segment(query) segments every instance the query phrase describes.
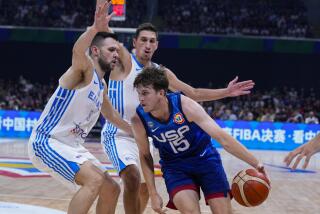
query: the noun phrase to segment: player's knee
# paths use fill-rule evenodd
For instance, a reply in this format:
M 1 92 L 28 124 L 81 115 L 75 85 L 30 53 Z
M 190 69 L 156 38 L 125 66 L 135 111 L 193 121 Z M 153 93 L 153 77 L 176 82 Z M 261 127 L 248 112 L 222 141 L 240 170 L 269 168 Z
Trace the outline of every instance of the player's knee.
M 200 213 L 199 209 L 195 206 L 196 207 L 187 206 L 189 207 L 185 207 L 182 211 L 182 213 L 187 214 L 200 214 Z
M 220 201 L 220 203 L 217 203 L 217 200 L 214 204 L 213 201 L 209 202 L 210 207 L 212 211 L 216 214 L 232 214 L 232 209 L 230 199 L 225 200 L 227 201 Z
M 127 191 L 136 191 L 139 189 L 141 180 L 140 178 L 140 174 L 137 168 L 135 166 L 133 167 L 129 167 L 126 169 L 121 173 L 121 177 L 123 180 L 125 187 Z
M 98 173 L 94 174 L 90 177 L 90 179 L 87 183 L 83 184 L 88 187 L 91 191 L 95 193 L 99 192 L 103 185 L 105 179 L 103 175 Z
M 120 186 L 117 182 L 110 178 L 106 178 L 103 184 L 100 192 L 100 196 L 103 198 L 107 198 L 108 200 L 109 196 L 110 196 L 117 199 L 120 194 L 121 190 Z
M 112 179 L 111 178 L 111 182 L 110 180 L 106 181 L 108 186 L 108 191 L 113 195 L 117 197 L 120 195 L 121 190 L 120 186 L 117 182 Z

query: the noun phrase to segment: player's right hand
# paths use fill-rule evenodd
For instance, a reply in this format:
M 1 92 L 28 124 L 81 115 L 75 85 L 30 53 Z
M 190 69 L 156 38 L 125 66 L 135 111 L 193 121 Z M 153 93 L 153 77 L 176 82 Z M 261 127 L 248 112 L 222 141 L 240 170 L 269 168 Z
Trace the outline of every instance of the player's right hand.
M 265 170 L 265 168 L 263 164 L 261 163 L 259 163 L 256 168 L 260 173 L 264 174 L 264 176 L 268 179 L 270 183 L 270 187 L 271 187 L 271 183 L 270 179 Z
M 152 209 L 156 212 L 160 214 L 165 214 L 167 210 L 168 209 L 163 208 L 163 201 L 161 197 L 158 193 L 155 194 L 150 196 L 151 204 Z

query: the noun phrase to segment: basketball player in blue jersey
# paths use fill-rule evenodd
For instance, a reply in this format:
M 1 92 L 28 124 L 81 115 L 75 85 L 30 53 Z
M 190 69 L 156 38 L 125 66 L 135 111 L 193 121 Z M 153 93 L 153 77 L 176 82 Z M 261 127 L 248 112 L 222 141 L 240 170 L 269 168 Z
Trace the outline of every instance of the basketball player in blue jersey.
M 78 189 L 71 201 L 68 208 L 68 214 L 83 214 L 87 213 L 95 200 L 98 197 L 96 209 L 96 213 L 101 214 L 114 213 L 118 196 L 120 192 L 120 187 L 108 174 L 103 172 L 100 168 L 101 164 L 89 151 L 82 146 L 86 137 L 96 122 L 101 112 L 104 116 L 118 127 L 132 134 L 130 125 L 122 119 L 106 97 L 107 88 L 103 77 L 107 72 L 109 76 L 110 71 L 117 64 L 119 47 L 115 35 L 108 33 L 108 23 L 111 17 L 105 13 L 111 3 L 105 2 L 97 8 L 95 15 L 94 24 L 85 31 L 76 42 L 73 48 L 72 63 L 71 67 L 60 77 L 58 87 L 48 102 L 35 127 L 34 128 L 28 144 L 29 156 L 35 166 L 74 189 Z M 90 46 L 90 57 L 87 52 Z
M 143 23 L 137 29 L 133 41 L 133 45 L 136 53 L 132 54 L 124 47 L 120 45 L 119 58 L 120 65 L 112 69 L 109 79 L 109 84 L 108 95 L 113 105 L 118 111 L 124 120 L 130 123 L 130 119 L 134 115 L 136 107 L 139 103 L 138 96 L 133 87 L 133 83 L 135 78 L 141 71 L 143 67 L 154 66 L 159 66 L 152 62 L 152 57 L 158 46 L 158 35 L 157 30 L 151 23 Z M 118 172 L 123 182 L 124 186 L 123 200 L 126 214 L 133 214 L 142 213 L 146 206 L 148 201 L 148 194 L 146 185 L 143 176 L 141 176 L 141 169 L 139 159 L 138 148 L 134 140 L 134 138 L 116 127 L 111 123 L 107 121 L 104 126 L 101 135 L 101 142 L 104 150 Z M 181 91 L 188 96 L 198 101 L 205 101 L 214 100 L 226 97 L 238 96 L 249 93 L 254 84 L 252 81 L 237 82 L 237 78 L 230 82 L 227 88 L 221 89 L 196 89 L 179 80 L 171 70 L 165 69 L 169 79 L 169 88 L 173 91 Z M 98 4 L 104 0 L 97 0 Z
M 130 54 L 126 48 L 121 47 L 119 54 L 121 65 L 112 70 L 110 75 L 108 95 L 113 105 L 119 112 L 123 119 L 129 122 L 135 111 L 136 106 L 139 104 L 137 94 L 133 87 L 133 81 L 137 74 L 141 71 L 143 67 L 154 66 L 158 66 L 150 60 L 158 45 L 156 29 L 150 24 L 146 23 L 139 26 L 136 33 L 133 43 L 137 54 Z M 133 137 L 116 128 L 112 123 L 107 122 L 104 126 L 101 135 L 102 144 L 108 156 L 119 173 L 124 185 L 124 189 L 123 200 L 126 214 L 133 213 L 141 213 L 145 209 L 148 199 L 148 193 L 144 178 L 140 176 L 141 167 L 139 162 L 138 149 Z M 195 89 L 181 81 L 167 68 L 166 73 L 169 79 L 169 86 L 170 90 L 174 91 L 178 90 L 198 101 L 202 101 L 219 99 L 225 97 L 236 96 L 249 93 L 249 91 L 254 85 L 252 81 L 237 82 L 237 79 L 230 82 L 227 88 L 223 89 Z
M 143 172 L 149 192 L 152 207 L 156 212 L 161 213 L 165 212 L 162 206 L 162 200 L 157 192 L 154 177 L 153 159 L 150 153 L 148 137 L 152 138 L 154 146 L 159 149 L 161 167 L 170 199 L 169 208 L 176 208 L 182 213 L 200 213 L 199 198 L 199 187 L 203 191 L 205 198 L 211 209 L 216 214 L 227 214 L 232 213 L 229 191 L 230 191 L 229 185 L 221 162 L 220 155 L 211 143 L 211 137 L 217 140 L 223 146 L 225 150 L 242 160 L 246 162 L 261 172 L 265 173 L 262 164 L 243 146 L 219 127 L 197 102 L 179 93 L 175 93 L 167 94 L 169 82 L 165 71 L 160 68 L 154 68 L 150 67 L 144 69 L 136 78 L 134 82 L 134 86 L 137 90 L 140 103 L 132 120 L 132 125 L 135 138 L 139 148 L 140 158 Z

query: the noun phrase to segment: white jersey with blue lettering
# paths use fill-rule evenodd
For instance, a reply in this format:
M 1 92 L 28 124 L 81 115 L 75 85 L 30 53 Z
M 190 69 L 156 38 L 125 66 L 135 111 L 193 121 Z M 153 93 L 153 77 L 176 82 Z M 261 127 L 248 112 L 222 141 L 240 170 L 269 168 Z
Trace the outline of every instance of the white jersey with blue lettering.
M 82 144 L 85 138 L 97 121 L 100 114 L 103 100 L 103 93 L 104 87 L 96 72 L 93 72 L 93 76 L 90 84 L 82 88 L 73 90 L 65 89 L 59 86 L 49 100 L 35 127 L 29 140 L 28 149 L 29 157 L 33 164 L 35 166 L 42 171 L 46 172 L 72 189 L 77 189 L 76 183 L 74 182 L 76 173 L 80 170 L 80 165 L 86 161 L 90 161 L 98 167 L 103 168 L 101 164 Z
M 101 141 L 105 151 L 109 157 L 117 171 L 119 172 L 124 169 L 127 165 L 135 164 L 139 167 L 139 162 L 138 149 L 133 137 L 128 135 L 126 132 L 117 128 L 112 124 L 110 122 L 106 121 L 101 134 Z M 138 94 L 133 85 L 134 81 L 136 77 L 143 69 L 143 65 L 136 59 L 135 55 L 131 54 L 131 61 L 132 67 L 130 72 L 126 79 L 121 81 L 109 80 L 108 96 L 113 106 L 120 114 L 123 119 L 131 125 L 131 119 L 134 115 L 136 111 L 136 108 L 139 104 Z M 158 66 L 156 63 L 152 63 L 153 66 Z
M 99 117 L 103 99 L 103 91 L 104 87 L 96 72 L 93 72 L 93 77 L 90 84 L 82 88 L 74 90 L 65 89 L 59 86 L 49 100 L 36 125 L 33 130 L 33 132 L 39 133 L 50 137 L 56 139 L 60 142 L 71 145 L 75 143 L 83 143 L 85 138 L 95 124 Z

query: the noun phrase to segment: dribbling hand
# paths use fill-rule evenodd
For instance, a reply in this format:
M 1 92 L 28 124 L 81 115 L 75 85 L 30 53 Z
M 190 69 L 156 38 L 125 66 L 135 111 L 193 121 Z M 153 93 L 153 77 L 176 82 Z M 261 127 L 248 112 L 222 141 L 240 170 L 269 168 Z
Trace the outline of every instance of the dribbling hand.
M 159 194 L 155 194 L 151 196 L 150 195 L 151 205 L 152 209 L 156 212 L 160 214 L 165 214 L 167 210 L 168 209 L 163 208 L 163 201 Z
M 270 179 L 265 170 L 265 168 L 263 164 L 261 163 L 259 163 L 256 167 L 256 169 L 266 177 L 269 181 L 271 184 Z M 270 186 L 271 188 L 271 185 Z

